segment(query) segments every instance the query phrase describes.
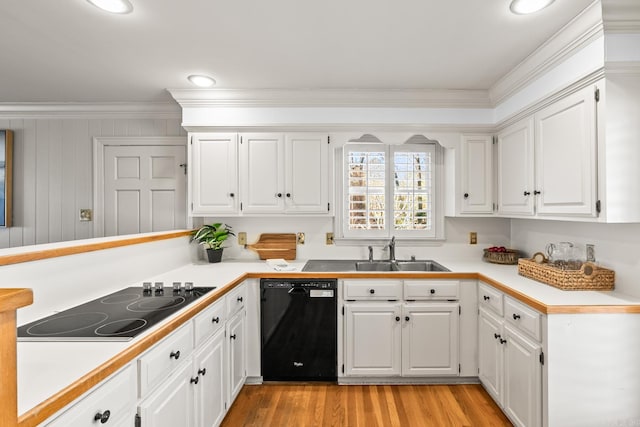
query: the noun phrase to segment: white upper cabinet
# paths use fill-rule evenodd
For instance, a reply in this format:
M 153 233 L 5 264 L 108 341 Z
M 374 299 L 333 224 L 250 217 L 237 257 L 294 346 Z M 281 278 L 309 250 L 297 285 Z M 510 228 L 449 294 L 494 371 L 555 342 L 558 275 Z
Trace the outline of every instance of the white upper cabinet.
M 285 208 L 287 212 L 308 213 L 325 213 L 329 211 L 328 145 L 328 135 L 313 133 L 285 134 Z
M 238 212 L 238 185 L 237 134 L 233 133 L 198 133 L 192 135 L 189 147 L 191 163 L 189 178 L 189 193 L 191 215 L 226 214 L 234 214 Z
M 284 142 L 282 134 L 265 133 L 267 134 L 241 134 L 240 139 L 240 172 L 242 213 L 267 213 L 282 212 L 284 208 Z
M 533 118 L 527 118 L 505 129 L 497 135 L 498 177 L 497 189 L 498 193 L 498 213 L 503 214 L 533 215 L 534 211 L 534 172 L 533 168 L 534 158 Z
M 462 142 L 462 168 L 461 179 L 462 183 L 461 194 L 462 199 L 460 213 L 465 214 L 492 213 L 493 205 L 492 138 L 488 135 L 464 135 Z
M 535 147 L 536 169 L 537 213 L 541 215 L 573 215 L 596 216 L 597 181 L 596 164 L 597 147 L 596 142 L 596 108 L 594 90 L 591 86 L 562 99 L 534 115 L 536 142 Z
M 596 207 L 598 186 L 597 177 L 597 127 L 595 86 L 588 86 L 553 103 L 529 117 L 506 128 L 498 134 L 498 213 L 507 216 L 534 216 L 556 218 L 595 218 L 598 214 Z

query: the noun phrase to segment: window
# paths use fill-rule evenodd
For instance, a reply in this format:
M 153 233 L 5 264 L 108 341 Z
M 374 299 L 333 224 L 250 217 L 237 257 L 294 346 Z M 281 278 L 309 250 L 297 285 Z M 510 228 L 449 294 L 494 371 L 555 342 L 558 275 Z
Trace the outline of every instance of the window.
M 370 144 L 345 144 L 344 149 L 344 182 L 343 193 L 345 202 L 343 224 L 343 236 L 349 238 L 387 238 L 393 235 L 400 237 L 431 238 L 436 237 L 436 222 L 435 218 L 436 206 L 436 160 L 437 152 L 435 144 L 410 144 L 398 145 Z

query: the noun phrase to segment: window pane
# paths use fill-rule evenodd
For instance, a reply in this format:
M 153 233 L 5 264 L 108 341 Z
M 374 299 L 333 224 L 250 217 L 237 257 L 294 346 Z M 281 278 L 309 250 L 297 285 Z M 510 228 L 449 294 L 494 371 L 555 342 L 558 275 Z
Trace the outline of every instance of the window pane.
M 432 222 L 430 218 L 431 214 L 432 176 L 431 172 L 432 162 L 431 152 L 395 152 L 394 157 L 394 201 L 393 206 L 394 230 L 430 230 Z
M 347 155 L 348 163 L 348 198 L 349 202 L 348 209 L 348 226 L 350 230 L 359 229 L 365 230 L 369 229 L 384 230 L 385 224 L 385 202 L 386 168 L 384 151 L 349 151 Z

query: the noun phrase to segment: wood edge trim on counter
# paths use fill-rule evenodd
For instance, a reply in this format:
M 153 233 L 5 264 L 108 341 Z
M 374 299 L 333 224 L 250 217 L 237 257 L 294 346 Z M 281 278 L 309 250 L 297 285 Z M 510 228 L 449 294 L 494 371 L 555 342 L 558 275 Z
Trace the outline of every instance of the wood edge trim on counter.
M 247 279 L 247 275 L 243 274 L 226 285 L 204 296 L 184 310 L 185 311 L 154 332 L 150 334 L 128 348 L 94 369 L 73 383 L 58 392 L 25 413 L 18 416 L 17 427 L 33 427 L 38 425 L 90 390 L 104 380 L 132 361 L 138 356 L 190 320 L 196 315 Z
M 25 288 L 4 288 L 0 290 L 0 312 L 3 312 L 17 309 L 29 305 L 33 303 L 33 293 L 31 289 Z
M 132 245 L 170 239 L 190 235 L 191 231 L 178 231 L 161 234 L 123 239 L 96 243 L 82 244 L 74 246 L 36 251 L 19 254 L 0 256 L 0 266 L 47 259 L 52 258 L 83 253 Z
M 557 305 L 555 306 L 547 306 L 546 314 L 613 314 L 617 313 L 622 314 L 640 314 L 640 305 L 591 305 L 587 306 L 565 305 Z

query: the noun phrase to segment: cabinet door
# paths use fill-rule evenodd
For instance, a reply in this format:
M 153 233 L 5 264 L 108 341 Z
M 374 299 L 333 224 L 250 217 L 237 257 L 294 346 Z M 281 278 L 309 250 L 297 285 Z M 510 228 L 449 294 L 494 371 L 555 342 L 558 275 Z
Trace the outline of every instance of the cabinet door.
M 557 102 L 535 114 L 536 148 L 536 190 L 540 192 L 537 198 L 537 213 L 547 215 L 571 215 L 596 216 L 595 202 L 597 198 L 596 165 L 597 148 L 596 143 L 596 106 L 593 87 L 588 87 Z
M 504 350 L 504 394 L 503 403 L 506 414 L 517 426 L 535 427 L 541 425 L 541 365 L 539 360 L 541 349 L 540 345 L 529 340 L 516 331 L 505 325 L 503 336 L 506 341 L 503 345 Z
M 498 156 L 498 213 L 503 214 L 534 215 L 534 209 L 534 128 L 532 119 L 526 119 L 507 128 L 498 134 L 498 142 L 497 146 Z
M 492 155 L 492 137 L 485 135 L 477 136 L 464 136 L 462 143 L 462 170 L 461 179 L 462 185 L 460 198 L 462 196 L 461 213 L 492 213 L 493 209 L 493 189 Z
M 492 315 L 481 308 L 479 312 L 479 318 L 478 327 L 479 335 L 478 346 L 479 378 L 485 388 L 498 404 L 502 405 L 502 389 L 503 355 L 501 342 L 502 334 L 502 321 Z
M 226 337 L 228 345 L 228 381 L 227 408 L 231 405 L 242 388 L 246 379 L 245 323 L 245 310 L 242 310 L 231 319 L 227 325 L 227 333 Z
M 196 427 L 209 427 L 218 426 L 224 417 L 225 413 L 225 376 L 224 343 L 224 331 L 221 330 L 199 350 L 194 357 L 194 376 L 198 376 L 199 381 L 196 387 L 195 400 Z
M 328 134 L 297 133 L 295 134 L 286 134 L 285 139 L 285 207 L 287 212 L 304 213 L 327 213 L 329 200 L 328 145 Z
M 276 213 L 284 211 L 284 171 L 283 138 L 282 134 L 242 134 L 240 148 L 240 166 L 242 209 L 243 213 Z
M 402 375 L 408 376 L 443 375 L 451 376 L 458 375 L 458 369 L 459 303 L 431 303 L 429 304 L 407 304 L 403 305 L 402 348 Z
M 345 375 L 384 376 L 398 376 L 401 372 L 401 303 L 355 303 L 353 304 L 345 304 L 345 341 L 346 345 L 345 362 Z
M 138 411 L 141 419 L 141 427 L 194 427 L 194 402 L 193 398 L 194 392 L 194 387 L 198 386 L 193 382 L 192 369 L 192 364 L 190 360 L 188 363 L 183 363 L 181 367 L 152 394 L 140 404 Z
M 237 192 L 238 182 L 237 135 L 232 133 L 203 133 L 191 135 L 190 154 L 191 162 L 189 176 L 190 183 L 189 188 L 189 194 L 192 215 L 224 214 L 232 214 L 238 212 Z

